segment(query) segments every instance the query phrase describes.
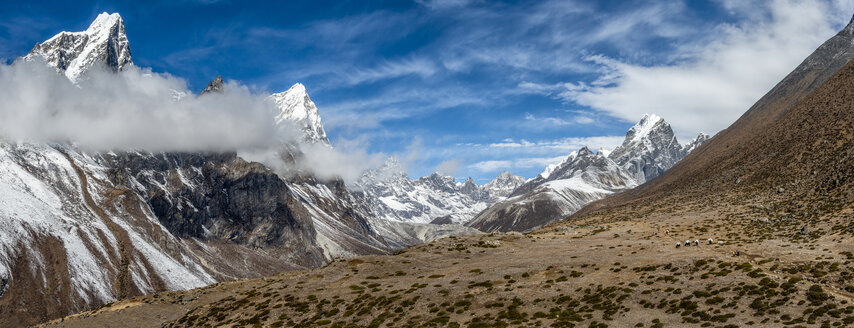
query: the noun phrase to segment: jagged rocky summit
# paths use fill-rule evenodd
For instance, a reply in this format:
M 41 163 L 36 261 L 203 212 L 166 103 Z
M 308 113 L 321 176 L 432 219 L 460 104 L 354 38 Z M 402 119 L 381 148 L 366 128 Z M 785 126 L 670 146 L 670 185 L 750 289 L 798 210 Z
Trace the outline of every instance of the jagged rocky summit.
M 114 72 L 120 71 L 126 67 L 132 65 L 131 53 L 123 21 L 119 14 L 100 13 L 86 31 L 78 32 L 62 32 L 51 38 L 41 43 L 37 43 L 24 60 L 33 60 L 40 58 L 63 73 L 72 81 L 78 81 L 82 75 L 94 66 L 99 65 L 103 66 Z

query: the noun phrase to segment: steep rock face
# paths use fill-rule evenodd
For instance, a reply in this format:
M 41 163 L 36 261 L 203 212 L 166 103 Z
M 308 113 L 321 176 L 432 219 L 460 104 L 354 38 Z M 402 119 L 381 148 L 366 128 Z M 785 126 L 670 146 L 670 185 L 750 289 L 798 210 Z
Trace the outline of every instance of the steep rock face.
M 508 198 L 493 205 L 480 213 L 466 225 L 486 232 L 499 231 L 529 231 L 560 219 L 577 211 L 589 203 L 603 198 L 624 190 L 633 188 L 655 178 L 709 139 L 708 135 L 702 134 L 683 147 L 678 142 L 670 126 L 661 118 L 653 114 L 647 114 L 628 131 L 622 145 L 610 152 L 601 148 L 596 155 L 586 147 L 571 154 L 561 163 L 550 165 L 538 176 L 526 182 L 509 194 Z
M 0 229 L 2 236 L 0 251 L 0 276 L 6 281 L 5 292 L 0 301 L 0 325 L 19 326 L 93 307 L 115 299 L 163 290 L 198 287 L 225 277 L 230 267 L 209 267 L 206 263 L 215 263 L 214 255 L 199 249 L 195 241 L 177 238 L 164 227 L 141 198 L 132 191 L 110 183 L 109 168 L 102 165 L 97 155 L 89 155 L 66 146 L 37 144 L 20 144 L 3 142 L 0 160 L 2 185 L 0 218 L 4 223 Z M 297 266 L 278 266 L 283 269 Z M 272 262 L 262 260 L 265 266 Z
M 357 183 L 356 193 L 366 212 L 372 214 L 368 216 L 390 221 L 422 223 L 429 223 L 440 217 L 445 221 L 455 223 L 465 223 L 477 213 L 493 203 L 503 198 L 519 185 L 524 182 L 523 178 L 505 173 L 483 186 L 478 186 L 471 178 L 461 184 L 457 184 L 454 178 L 436 173 L 411 181 L 396 158 L 390 157 L 383 165 L 364 174 Z
M 309 97 L 304 85 L 297 83 L 287 90 L 287 91 L 271 95 L 271 99 L 275 102 L 280 112 L 275 118 L 277 123 L 288 121 L 297 125 L 303 132 L 305 141 L 313 143 L 320 143 L 329 144 L 317 107 Z
M 340 179 L 326 182 L 319 181 L 310 176 L 288 177 L 289 185 L 301 201 L 305 203 L 317 232 L 316 242 L 323 250 L 328 261 L 337 258 L 374 254 L 384 254 L 401 248 L 386 239 L 378 228 L 374 227 L 364 213 L 360 209 L 350 191 Z
M 304 144 L 320 143 L 331 147 L 325 136 L 318 111 L 301 85 L 297 84 L 288 91 L 270 97 L 277 107 L 279 111 L 275 119 L 282 132 L 286 134 L 276 154 L 286 166 L 277 172 L 290 193 L 304 205 L 305 210 L 311 218 L 316 232 L 316 243 L 322 248 L 324 260 L 370 254 L 382 254 L 395 250 L 371 226 L 361 212 L 357 211 L 351 194 L 341 180 L 321 181 L 315 178 L 311 172 L 299 168 L 297 164 L 305 155 L 302 149 Z M 220 75 L 214 80 L 210 81 L 200 95 L 214 92 L 222 92 L 226 86 Z M 300 99 L 305 101 L 276 101 L 277 97 Z M 301 140 L 290 140 L 295 127 L 299 129 L 296 133 Z M 267 232 L 262 230 L 253 232 L 262 236 Z M 310 124 L 317 124 L 316 128 L 312 128 Z M 259 185 L 259 189 L 267 186 Z M 275 183 L 273 178 L 269 183 Z M 254 162 L 253 165 L 262 166 Z
M 117 155 L 103 155 L 109 169 L 108 174 L 112 182 L 133 190 L 149 203 L 153 213 L 172 234 L 180 238 L 210 239 L 228 241 L 254 249 L 265 249 L 272 253 L 284 254 L 281 260 L 309 267 L 322 265 L 324 261 L 321 249 L 314 243 L 315 234 L 310 215 L 304 203 L 295 198 L 291 189 L 278 175 L 257 163 L 248 163 L 233 154 L 168 153 L 157 154 L 122 153 Z
M 682 147 L 678 142 L 670 126 L 661 118 L 653 114 L 647 114 L 634 126 L 628 131 L 622 145 L 613 150 L 609 155 L 611 159 L 632 174 L 633 178 L 640 184 L 656 177 L 669 168 L 683 157 Z
M 78 32 L 62 32 L 43 42 L 35 45 L 28 55 L 23 58 L 27 60 L 32 60 L 38 57 L 65 74 L 71 81 L 76 81 L 88 70 L 96 65 L 102 65 L 114 72 L 120 71 L 125 67 L 132 64 L 130 49 L 123 21 L 119 14 L 100 13 L 86 31 Z
M 550 171 L 545 172 L 517 189 L 505 200 L 499 202 L 480 213 L 466 225 L 485 232 L 504 231 L 529 231 L 551 222 L 555 219 L 569 214 L 579 209 L 588 203 L 606 196 L 614 192 L 638 185 L 630 173 L 602 154 L 595 154 L 585 147 L 574 153 Z
M 269 275 L 280 271 L 317 267 L 335 257 L 385 253 L 391 250 L 346 200 L 346 191 L 342 186 L 308 180 L 286 181 L 260 164 L 246 162 L 233 154 L 161 153 L 85 153 L 69 146 L 2 142 L 0 146 L 0 178 L 2 185 L 0 218 L 4 223 L 0 229 L 0 274 L 4 292 L 0 300 L 0 325 L 21 326 L 91 308 L 117 299 L 159 291 L 193 288 L 224 280 Z

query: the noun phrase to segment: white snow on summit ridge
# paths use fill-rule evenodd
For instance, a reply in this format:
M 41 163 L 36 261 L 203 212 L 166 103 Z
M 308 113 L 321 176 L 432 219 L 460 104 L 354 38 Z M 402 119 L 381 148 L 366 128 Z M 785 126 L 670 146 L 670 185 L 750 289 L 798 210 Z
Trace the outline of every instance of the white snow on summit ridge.
M 64 73 L 71 81 L 76 82 L 88 69 L 97 64 L 103 64 L 114 72 L 120 71 L 125 67 L 132 64 L 130 48 L 122 18 L 118 13 L 109 14 L 105 12 L 99 14 L 87 30 L 79 32 L 70 32 L 64 31 L 47 40 L 40 44 L 37 43 L 24 60 L 33 60 L 38 57 L 42 58 L 51 66 Z
M 662 118 L 655 114 L 645 114 L 639 122 L 630 129 L 628 133 L 632 135 L 631 142 L 641 141 L 645 138 L 651 133 L 658 122 L 663 121 Z
M 628 131 L 622 145 L 613 150 L 608 157 L 630 173 L 637 182 L 641 184 L 656 177 L 684 157 L 683 148 L 676 138 L 670 125 L 660 117 L 654 114 L 645 114 L 639 122 Z
M 297 83 L 284 92 L 272 94 L 271 97 L 280 111 L 275 119 L 277 124 L 287 120 L 295 123 L 305 133 L 305 141 L 314 143 L 319 142 L 329 144 L 317 107 L 309 97 L 305 87 L 302 83 Z
M 489 192 L 489 195 L 495 197 L 505 197 L 518 187 L 526 182 L 526 179 L 520 176 L 514 175 L 507 171 L 502 171 L 497 177 L 483 185 L 482 188 Z

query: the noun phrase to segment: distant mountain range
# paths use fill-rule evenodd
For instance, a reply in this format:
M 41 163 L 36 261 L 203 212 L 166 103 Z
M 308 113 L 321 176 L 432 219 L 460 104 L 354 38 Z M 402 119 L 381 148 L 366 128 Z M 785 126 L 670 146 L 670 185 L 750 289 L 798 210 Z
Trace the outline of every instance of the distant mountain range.
M 463 183 L 457 183 L 454 177 L 437 173 L 411 181 L 397 158 L 392 156 L 380 167 L 367 171 L 359 180 L 355 187 L 366 208 L 374 218 L 393 221 L 424 223 L 452 223 L 463 224 L 490 205 L 504 198 L 525 182 L 524 178 L 504 172 L 483 186 L 479 186 L 470 178 Z
M 628 131 L 622 145 L 608 153 L 601 149 L 597 154 L 585 147 L 569 155 L 564 161 L 548 168 L 542 173 L 519 187 L 506 198 L 480 213 L 466 225 L 486 232 L 501 231 L 529 231 L 566 217 L 593 201 L 601 199 L 620 191 L 633 188 L 657 177 L 710 138 L 703 133 L 684 146 L 679 144 L 669 124 L 655 114 L 647 114 Z

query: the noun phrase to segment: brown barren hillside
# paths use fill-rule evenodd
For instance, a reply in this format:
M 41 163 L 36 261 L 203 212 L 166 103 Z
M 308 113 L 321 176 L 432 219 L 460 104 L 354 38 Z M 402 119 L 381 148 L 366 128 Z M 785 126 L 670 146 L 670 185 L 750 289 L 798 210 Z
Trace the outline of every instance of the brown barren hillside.
M 728 236 L 736 239 L 739 230 L 710 217 L 687 216 L 679 218 L 653 217 L 602 225 L 585 223 L 531 234 L 495 234 L 445 238 L 392 255 L 339 260 L 321 269 L 289 272 L 267 278 L 220 283 L 198 289 L 136 297 L 44 324 L 44 327 L 450 327 L 712 327 L 849 326 L 854 323 L 854 306 L 845 281 L 854 269 L 848 263 L 853 257 L 850 247 L 839 248 L 833 240 L 813 239 L 806 243 L 783 243 L 777 240 L 746 245 L 730 238 L 722 245 L 707 243 L 704 237 Z M 676 240 L 700 238 L 703 242 L 696 246 L 673 248 Z M 702 233 L 686 222 L 701 222 Z M 731 255 L 736 250 L 743 252 L 741 257 Z

